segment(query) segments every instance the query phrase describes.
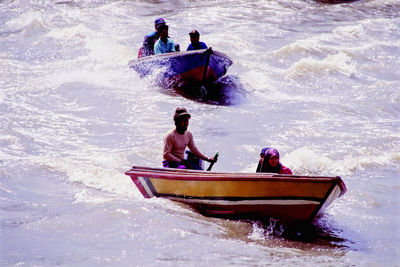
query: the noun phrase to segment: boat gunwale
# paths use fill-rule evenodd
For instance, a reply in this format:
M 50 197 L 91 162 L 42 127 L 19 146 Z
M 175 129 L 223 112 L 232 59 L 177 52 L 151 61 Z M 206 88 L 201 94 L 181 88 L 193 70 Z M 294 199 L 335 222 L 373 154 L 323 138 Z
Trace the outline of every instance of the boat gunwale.
M 192 54 L 201 54 L 205 53 L 208 49 L 204 49 L 200 50 L 186 51 L 181 51 L 166 53 L 154 55 L 147 56 L 130 60 L 128 63 L 129 66 L 132 67 L 139 64 L 149 63 L 153 61 L 165 60 L 171 58 L 180 57 Z M 218 51 L 212 50 L 212 54 L 210 55 L 215 55 L 221 57 L 222 57 L 230 61 L 230 62 L 229 66 L 233 64 L 233 60 L 227 55 L 223 53 Z

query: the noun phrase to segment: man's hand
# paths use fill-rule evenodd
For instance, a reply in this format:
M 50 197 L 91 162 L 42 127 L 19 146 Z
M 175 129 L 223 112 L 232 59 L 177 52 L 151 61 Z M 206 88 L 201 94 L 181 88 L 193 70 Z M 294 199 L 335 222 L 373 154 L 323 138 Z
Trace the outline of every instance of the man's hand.
M 216 157 L 211 157 L 213 158 L 207 158 L 207 161 L 210 162 L 217 162 L 218 157 L 214 158 Z
M 207 158 L 210 163 L 214 163 L 217 162 L 219 154 L 218 152 L 217 152 L 214 157 L 210 158 Z

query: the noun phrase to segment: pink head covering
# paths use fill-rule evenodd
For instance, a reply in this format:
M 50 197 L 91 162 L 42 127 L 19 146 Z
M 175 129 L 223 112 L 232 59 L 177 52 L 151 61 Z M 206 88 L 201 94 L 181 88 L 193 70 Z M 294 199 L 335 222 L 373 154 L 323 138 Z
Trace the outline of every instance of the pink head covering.
M 268 160 L 267 161 L 271 158 L 275 156 L 279 159 L 280 155 L 279 157 L 279 151 L 278 153 L 277 149 L 274 148 L 270 148 L 266 150 L 264 156 L 264 160 Z
M 259 163 L 256 171 L 258 172 L 262 172 L 279 173 L 280 170 L 282 166 L 280 162 L 274 167 L 270 166 L 268 160 L 269 162 L 269 159 L 275 156 L 279 159 L 279 152 L 274 148 L 266 148 L 261 151 L 261 156 L 264 158 L 259 160 L 261 161 Z

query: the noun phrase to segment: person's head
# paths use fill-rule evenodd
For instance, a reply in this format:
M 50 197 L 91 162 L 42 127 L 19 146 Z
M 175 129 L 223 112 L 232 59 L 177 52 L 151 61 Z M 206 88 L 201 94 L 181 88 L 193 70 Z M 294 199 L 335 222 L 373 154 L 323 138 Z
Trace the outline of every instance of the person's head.
M 264 162 L 269 164 L 267 165 L 269 165 L 274 168 L 275 167 L 279 164 L 279 152 L 274 148 L 270 148 L 266 150 L 264 154 Z
M 158 33 L 158 30 L 159 26 L 164 25 L 166 24 L 165 20 L 162 18 L 158 18 L 156 19 L 154 25 L 155 23 L 155 28 Z
M 168 37 L 168 27 L 169 29 L 168 25 L 164 24 L 163 24 L 159 26 L 157 31 L 158 31 L 159 34 L 161 39 L 165 41 Z
M 272 148 L 263 148 L 260 154 L 260 160 L 257 168 L 257 172 L 258 172 L 279 173 L 282 166 L 280 162 L 279 161 L 279 153 L 276 149 Z
M 192 30 L 189 34 L 191 43 L 198 43 L 199 41 L 200 35 L 198 31 L 194 29 L 195 30 Z
M 176 128 L 178 132 L 178 133 L 182 134 L 187 130 L 189 122 L 189 120 L 191 117 L 191 116 L 187 111 L 185 108 L 176 108 L 175 113 L 173 118 L 175 123 Z

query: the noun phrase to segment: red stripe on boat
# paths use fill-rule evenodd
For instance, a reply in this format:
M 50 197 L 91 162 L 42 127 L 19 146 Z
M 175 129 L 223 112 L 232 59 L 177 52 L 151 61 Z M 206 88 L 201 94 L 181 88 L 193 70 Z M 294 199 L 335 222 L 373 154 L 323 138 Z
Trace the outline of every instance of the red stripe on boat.
M 138 177 L 134 176 L 130 176 L 132 180 L 135 184 L 136 186 L 145 198 L 151 198 L 147 193 L 145 189 L 140 181 Z

